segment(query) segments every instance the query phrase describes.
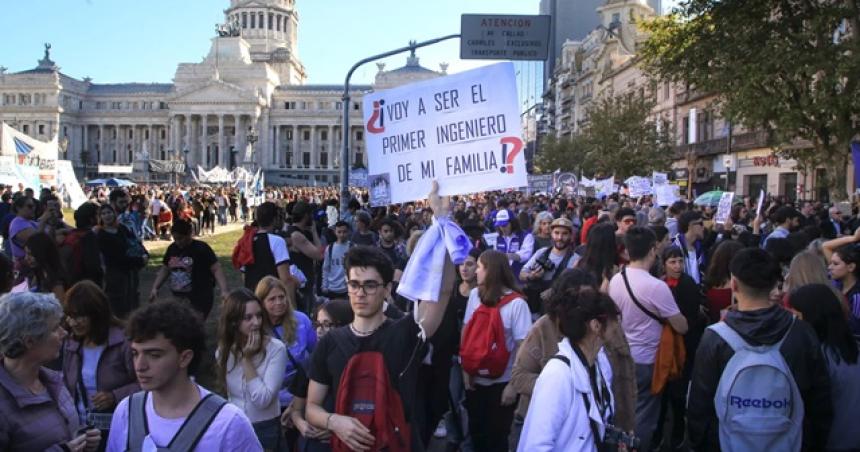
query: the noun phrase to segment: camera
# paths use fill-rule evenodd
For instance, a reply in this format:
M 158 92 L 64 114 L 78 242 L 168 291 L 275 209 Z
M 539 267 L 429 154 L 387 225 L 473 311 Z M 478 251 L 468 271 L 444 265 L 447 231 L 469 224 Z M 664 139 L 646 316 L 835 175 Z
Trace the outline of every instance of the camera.
M 544 272 L 552 272 L 555 268 L 555 264 L 549 259 L 551 251 L 548 250 L 540 256 L 536 261 L 536 263 L 539 267 L 543 269 Z
M 618 428 L 610 424 L 606 426 L 603 442 L 604 447 L 600 450 L 605 452 L 618 450 L 618 446 L 624 445 L 628 451 L 638 450 L 640 445 L 640 439 L 633 434 L 629 434 Z

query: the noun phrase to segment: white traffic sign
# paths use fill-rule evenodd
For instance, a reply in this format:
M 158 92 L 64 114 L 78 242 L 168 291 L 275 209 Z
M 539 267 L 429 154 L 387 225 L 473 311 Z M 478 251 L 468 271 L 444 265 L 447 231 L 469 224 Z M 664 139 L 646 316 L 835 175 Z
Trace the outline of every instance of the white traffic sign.
M 547 15 L 491 15 L 465 14 L 461 17 L 461 36 L 460 59 L 525 60 L 546 60 L 548 56 L 551 16 Z

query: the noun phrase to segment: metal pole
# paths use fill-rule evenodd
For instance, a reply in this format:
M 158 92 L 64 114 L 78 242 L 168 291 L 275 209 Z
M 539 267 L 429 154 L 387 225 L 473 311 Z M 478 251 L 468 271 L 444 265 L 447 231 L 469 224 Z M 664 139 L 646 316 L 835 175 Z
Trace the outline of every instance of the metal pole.
M 340 182 L 341 188 L 340 210 L 341 218 L 346 212 L 349 199 L 349 188 L 348 184 L 349 170 L 349 140 L 350 134 L 349 117 L 351 104 L 350 89 L 350 81 L 351 77 L 357 68 L 366 63 L 408 51 L 413 51 L 418 48 L 430 45 L 443 41 L 455 38 L 459 38 L 461 34 L 453 34 L 417 43 L 410 43 L 410 45 L 362 59 L 353 65 L 348 72 L 345 79 L 344 92 L 342 97 L 343 105 L 343 111 L 341 171 L 341 178 Z
M 733 126 L 731 121 L 728 122 L 727 137 L 727 154 L 731 159 L 732 149 L 732 140 Z M 729 191 L 729 186 L 730 180 L 729 182 L 731 171 L 731 167 L 726 167 L 726 191 Z M 734 163 L 734 160 L 731 161 Z

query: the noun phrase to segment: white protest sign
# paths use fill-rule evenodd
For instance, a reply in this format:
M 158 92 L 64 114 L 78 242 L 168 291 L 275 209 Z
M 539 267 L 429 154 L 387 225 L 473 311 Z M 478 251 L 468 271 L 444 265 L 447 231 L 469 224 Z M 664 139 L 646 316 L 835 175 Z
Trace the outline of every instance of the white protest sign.
M 488 247 L 488 249 L 495 249 L 497 242 L 499 234 L 500 233 L 494 232 L 496 233 L 489 233 L 483 234 L 483 237 Z
M 665 173 L 658 172 L 654 171 L 653 173 L 652 171 L 652 179 L 653 185 L 663 185 L 668 183 L 668 181 L 667 174 Z
M 731 213 L 732 203 L 734 196 L 734 192 L 724 192 L 721 197 L 718 205 L 718 209 L 714 219 L 717 224 L 725 224 L 729 217 Z
M 676 188 L 678 188 L 677 186 L 668 184 L 664 184 L 660 185 L 655 185 L 653 188 L 656 199 L 657 205 L 662 206 L 670 206 L 679 199 Z
M 763 207 L 765 196 L 765 191 L 762 189 L 759 196 L 757 204 L 756 213 L 756 217 L 760 216 L 761 215 L 761 211 Z
M 639 198 L 647 195 L 651 195 L 652 193 L 651 181 L 645 177 L 633 176 L 627 180 L 629 191 L 629 196 L 632 198 Z
M 528 186 L 519 113 L 516 81 L 513 63 L 506 62 L 369 94 L 363 98 L 368 155 L 369 181 L 386 174 L 390 183 L 390 202 L 397 203 L 423 199 L 430 190 L 432 180 L 438 180 L 441 195 L 461 194 Z
M 603 197 L 608 196 L 616 192 L 614 181 L 614 176 L 605 179 L 597 180 L 595 185 L 595 189 L 598 197 Z

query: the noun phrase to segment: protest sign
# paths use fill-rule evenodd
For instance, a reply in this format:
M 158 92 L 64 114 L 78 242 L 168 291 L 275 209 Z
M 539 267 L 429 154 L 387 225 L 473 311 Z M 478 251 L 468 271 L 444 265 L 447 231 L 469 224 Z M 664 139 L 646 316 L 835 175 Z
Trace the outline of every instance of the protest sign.
M 76 210 L 82 204 L 86 202 L 87 198 L 82 189 L 75 175 L 71 161 L 65 160 L 57 160 L 57 187 L 64 204 Z
M 668 181 L 667 174 L 665 173 L 655 171 L 653 172 L 652 173 L 652 181 L 653 185 L 663 185 L 668 183 Z
M 555 188 L 560 190 L 563 195 L 568 196 L 573 196 L 576 192 L 578 185 L 578 181 L 577 177 L 573 173 L 565 172 L 557 175 Z
M 734 196 L 734 192 L 724 192 L 721 197 L 718 205 L 718 209 L 714 219 L 717 224 L 725 224 L 729 217 L 731 213 L 732 203 Z
M 762 189 L 759 196 L 756 209 L 756 217 L 760 216 L 763 207 L 765 196 L 765 191 Z
M 629 196 L 632 198 L 638 198 L 652 194 L 651 181 L 645 177 L 633 176 L 627 180 L 629 191 Z
M 389 176 L 389 174 L 384 174 L 369 176 L 370 185 L 369 189 L 371 206 L 376 207 L 388 206 L 391 202 L 391 186 Z
M 364 188 L 368 187 L 368 173 L 367 169 L 363 168 L 357 168 L 349 170 L 349 176 L 348 183 L 350 187 L 360 187 Z
M 548 174 L 544 175 L 528 175 L 528 192 L 532 194 L 540 192 L 548 194 L 552 191 L 553 182 L 554 176 L 553 174 Z
M 0 153 L 8 158 L 13 156 L 12 165 L 15 167 L 13 171 L 21 178 L 18 182 L 23 183 L 25 187 L 37 190 L 41 187 L 48 187 L 56 185 L 57 179 L 57 172 L 56 167 L 59 149 L 57 135 L 49 142 L 39 141 L 3 123 L 2 128 L 2 142 L 0 142 Z
M 606 197 L 616 192 L 617 190 L 615 186 L 614 180 L 614 176 L 605 179 L 597 180 L 595 186 L 595 190 L 598 197 Z
M 517 88 L 513 64 L 507 62 L 368 94 L 363 99 L 367 142 L 369 174 L 377 176 L 387 174 L 390 185 L 391 202 L 398 203 L 424 198 L 430 190 L 432 181 L 437 179 L 441 196 L 528 186 L 518 104 Z
M 483 234 L 483 237 L 488 247 L 488 249 L 495 249 L 497 242 L 499 234 L 499 233 L 495 232 L 497 233 L 489 233 Z
M 675 185 L 665 184 L 655 185 L 653 189 L 657 205 L 662 206 L 670 206 L 679 199 L 678 192 L 679 187 Z

